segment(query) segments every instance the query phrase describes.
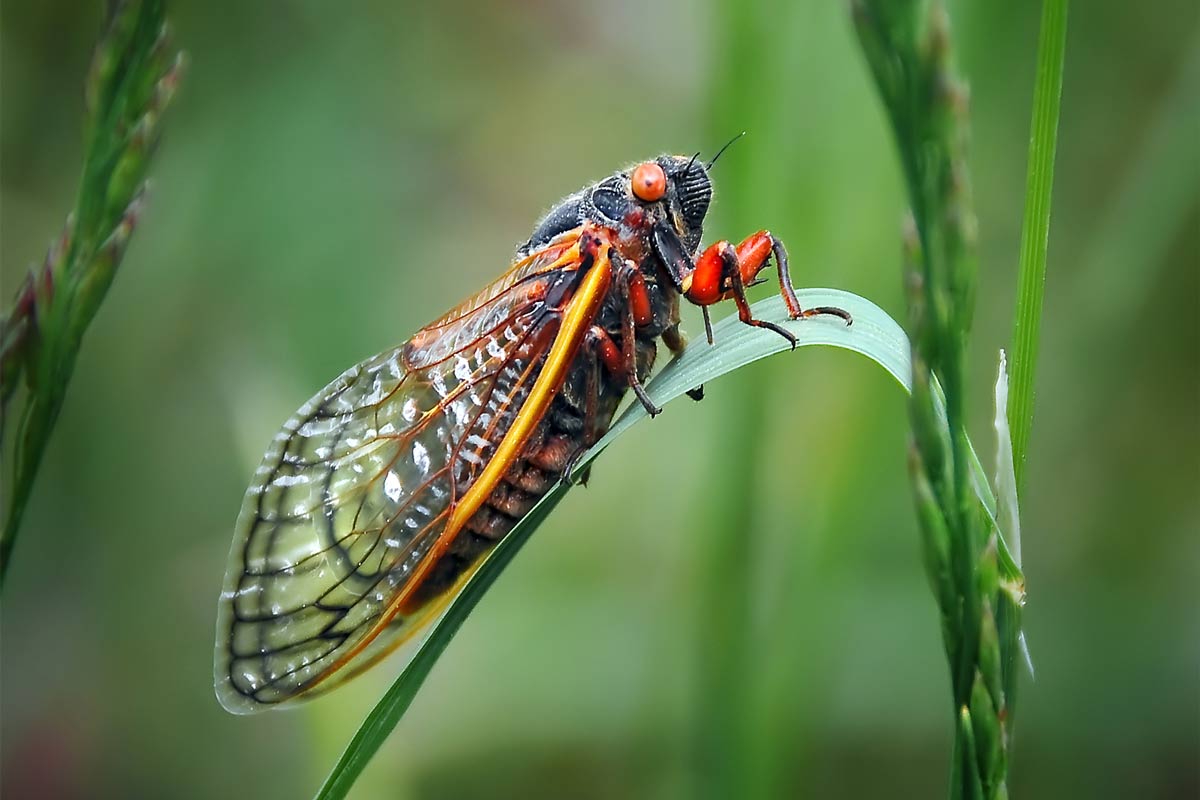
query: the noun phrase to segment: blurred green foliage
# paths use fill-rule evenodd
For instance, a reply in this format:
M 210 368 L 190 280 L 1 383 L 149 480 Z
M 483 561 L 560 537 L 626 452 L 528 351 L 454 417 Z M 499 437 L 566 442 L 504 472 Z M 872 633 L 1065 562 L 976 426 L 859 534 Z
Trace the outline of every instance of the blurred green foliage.
M 750 132 L 720 160 L 710 237 L 734 238 L 767 226 L 788 243 L 798 284 L 842 286 L 903 316 L 897 239 L 904 199 L 893 147 L 842 4 L 746 3 L 744 18 L 693 4 L 496 5 L 462 0 L 407 9 L 363 1 L 352 15 L 315 1 L 173 5 L 177 41 L 193 58 L 187 84 L 175 99 L 142 225 L 84 347 L 25 522 L 28 527 L 1 608 L 2 793 L 15 797 L 295 797 L 310 794 L 394 673 L 385 666 L 301 710 L 238 719 L 221 711 L 210 691 L 214 605 L 241 493 L 271 434 L 306 397 L 349 364 L 398 341 L 500 271 L 541 212 L 561 196 L 622 164 L 664 151 L 711 151 L 743 128 Z M 597 464 L 588 490 L 572 492 L 476 610 L 357 789 L 356 797 L 689 797 L 702 773 L 696 754 L 737 756 L 756 794 L 940 796 L 945 790 L 947 673 L 920 556 L 904 464 L 907 423 L 902 396 L 873 365 L 838 352 L 808 352 L 751 366 L 620 440 Z M 1200 573 L 1198 316 L 1200 23 L 1193 3 L 1169 0 L 1148 14 L 1113 0 L 1073 8 L 1067 53 L 1036 415 L 1023 496 L 1023 547 L 1031 600 L 1024 617 L 1039 676 L 1024 686 L 1009 789 L 1014 797 L 1191 797 L 1200 792 L 1200 657 L 1195 590 Z M 102 14 L 75 3 L 6 4 L 0 34 L 0 276 L 6 297 L 56 234 L 73 197 L 81 149 L 81 86 Z M 985 443 L 995 356 L 1011 328 L 1039 6 L 951 4 L 961 69 L 971 83 L 973 183 L 980 226 L 979 285 L 969 381 L 977 442 Z M 753 673 L 733 727 L 705 729 L 697 698 L 710 666 L 696 657 L 716 611 L 696 604 L 722 563 L 702 542 L 725 541 L 752 594 L 736 658 Z M 724 51 L 731 25 L 762 42 L 750 61 L 730 62 Z M 713 537 L 733 524 L 746 542 Z

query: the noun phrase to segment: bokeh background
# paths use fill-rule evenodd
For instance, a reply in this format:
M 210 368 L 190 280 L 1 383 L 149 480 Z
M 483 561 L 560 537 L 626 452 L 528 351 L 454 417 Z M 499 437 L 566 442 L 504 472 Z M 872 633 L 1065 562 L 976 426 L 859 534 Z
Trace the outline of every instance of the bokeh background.
M 741 129 L 749 131 L 719 162 L 709 235 L 731 238 L 768 226 L 789 244 L 799 285 L 833 285 L 866 295 L 903 320 L 898 243 L 904 200 L 895 154 L 843 3 L 446 2 L 434 4 L 176 2 L 171 16 L 192 65 L 166 125 L 151 204 L 111 293 L 90 331 L 20 541 L 2 609 L 2 788 L 5 798 L 309 797 L 397 669 L 387 665 L 303 709 L 239 719 L 220 710 L 210 689 L 214 607 L 240 497 L 269 438 L 295 408 L 346 366 L 396 343 L 503 269 L 540 214 L 562 195 L 627 163 L 665 151 L 709 153 Z M 597 463 L 590 487 L 571 493 L 477 609 L 355 791 L 359 798 L 942 796 L 947 780 L 952 714 L 936 613 L 922 570 L 905 469 L 906 414 L 900 390 L 872 363 L 846 352 L 808 349 L 740 370 L 622 439 Z M 1027 629 L 1038 676 L 1022 683 L 1011 785 L 1014 797 L 1195 797 L 1200 791 L 1200 462 L 1200 269 L 1200 25 L 1191 0 L 1165 0 L 1138 12 L 1118 0 L 1094 0 L 1071 7 L 1037 409 L 1024 511 Z M 99 2 L 4 2 L 0 30 L 0 252 L 5 299 L 56 233 L 72 200 L 80 159 L 81 85 L 100 18 Z M 973 435 L 990 460 L 991 380 L 1011 325 L 1039 4 L 950 4 L 961 65 L 972 85 L 974 186 L 980 223 L 980 277 L 973 347 Z

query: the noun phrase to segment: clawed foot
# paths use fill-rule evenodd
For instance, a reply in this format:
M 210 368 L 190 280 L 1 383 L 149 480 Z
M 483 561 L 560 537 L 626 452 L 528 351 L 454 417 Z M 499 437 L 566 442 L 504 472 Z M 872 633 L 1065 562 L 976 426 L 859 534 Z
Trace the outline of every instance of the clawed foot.
M 848 328 L 853 324 L 853 319 L 851 314 L 843 309 L 835 307 L 829 307 L 821 306 L 803 310 L 794 319 L 806 318 L 823 315 L 829 315 L 838 317 L 845 321 Z

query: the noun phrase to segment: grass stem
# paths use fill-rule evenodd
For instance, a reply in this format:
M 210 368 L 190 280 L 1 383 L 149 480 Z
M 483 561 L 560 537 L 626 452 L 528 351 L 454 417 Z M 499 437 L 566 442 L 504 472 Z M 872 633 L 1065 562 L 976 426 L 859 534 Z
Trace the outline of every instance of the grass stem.
M 85 83 L 84 164 L 75 206 L 61 237 L 52 246 L 41 268 L 29 272 L 8 312 L 0 320 L 0 438 L 11 435 L 11 453 L 7 459 L 12 468 L 0 541 L 0 587 L 8 573 L 16 541 L 40 466 L 63 403 L 85 333 L 115 277 L 144 204 L 147 168 L 158 139 L 162 115 L 176 90 L 183 70 L 183 56 L 172 48 L 162 0 L 125 0 L 108 4 L 109 13 Z M 19 405 L 15 430 L 9 430 L 10 403 Z

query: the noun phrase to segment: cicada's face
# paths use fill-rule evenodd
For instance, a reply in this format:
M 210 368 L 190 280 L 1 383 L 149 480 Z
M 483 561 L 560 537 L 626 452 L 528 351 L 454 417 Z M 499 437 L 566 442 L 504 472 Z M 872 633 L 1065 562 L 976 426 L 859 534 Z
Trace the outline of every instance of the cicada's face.
M 706 167 L 696 157 L 664 155 L 617 173 L 565 199 L 542 219 L 525 247 L 526 251 L 549 242 L 553 237 L 588 222 L 600 225 L 616 232 L 619 241 L 632 245 L 631 252 L 638 251 L 652 229 L 664 226 L 672 230 L 689 255 L 698 251 L 702 236 L 703 223 L 712 197 L 712 186 Z
M 689 251 L 693 253 L 698 250 L 702 236 L 703 223 L 709 207 L 712 195 L 712 184 L 705 167 L 697 158 L 678 156 L 663 156 L 656 161 L 664 170 L 667 180 L 667 190 L 661 202 L 665 207 L 667 217 Z
M 681 156 L 662 156 L 652 161 L 643 162 L 630 169 L 618 173 L 585 191 L 583 210 L 588 219 L 621 231 L 629 238 L 640 238 L 657 225 L 664 224 L 672 228 L 689 253 L 697 252 L 701 240 L 703 223 L 712 195 L 712 186 L 704 165 L 694 158 Z

